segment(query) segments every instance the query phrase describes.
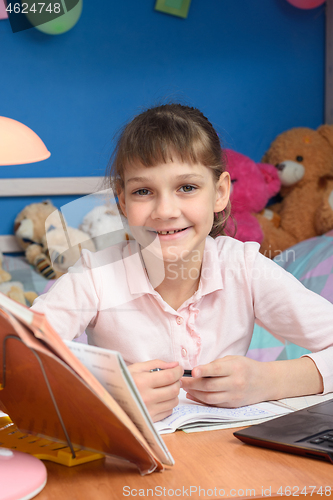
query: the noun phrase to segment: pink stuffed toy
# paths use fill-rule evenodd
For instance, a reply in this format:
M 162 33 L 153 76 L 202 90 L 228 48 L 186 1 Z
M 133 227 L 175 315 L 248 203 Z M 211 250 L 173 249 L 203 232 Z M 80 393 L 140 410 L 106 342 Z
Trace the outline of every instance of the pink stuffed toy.
M 235 224 L 231 216 L 229 219 L 225 231 L 226 234 L 244 242 L 249 241 L 254 241 L 261 243 L 263 239 L 263 233 L 257 218 L 252 214 L 261 212 L 266 207 L 268 200 L 279 192 L 281 185 L 277 170 L 273 165 L 262 163 L 256 163 L 248 157 L 232 150 L 226 148 L 227 169 L 231 177 L 231 192 L 230 196 L 231 206 L 231 213 L 236 222 L 236 235 L 235 232 Z

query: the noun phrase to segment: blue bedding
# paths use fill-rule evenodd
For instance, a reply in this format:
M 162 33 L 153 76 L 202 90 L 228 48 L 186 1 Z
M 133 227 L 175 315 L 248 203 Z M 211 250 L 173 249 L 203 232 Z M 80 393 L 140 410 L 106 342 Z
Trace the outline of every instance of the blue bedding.
M 333 230 L 324 235 L 306 240 L 288 249 L 276 257 L 274 261 L 293 275 L 298 279 L 309 289 L 321 295 L 328 300 L 333 303 Z M 281 341 L 277 339 L 265 329 L 256 324 L 254 328 L 252 339 L 247 356 L 260 361 L 267 361 L 289 359 L 293 359 L 301 356 L 309 351 L 286 341 Z

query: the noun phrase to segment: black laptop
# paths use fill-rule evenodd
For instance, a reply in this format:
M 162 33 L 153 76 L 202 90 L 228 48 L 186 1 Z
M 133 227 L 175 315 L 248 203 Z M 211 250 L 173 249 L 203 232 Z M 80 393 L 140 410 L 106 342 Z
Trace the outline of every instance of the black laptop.
M 333 400 L 329 400 L 312 406 L 305 409 L 299 410 L 263 423 L 249 427 L 234 433 L 237 438 L 246 443 L 267 448 L 298 454 L 308 457 L 316 458 L 328 461 L 333 463 Z

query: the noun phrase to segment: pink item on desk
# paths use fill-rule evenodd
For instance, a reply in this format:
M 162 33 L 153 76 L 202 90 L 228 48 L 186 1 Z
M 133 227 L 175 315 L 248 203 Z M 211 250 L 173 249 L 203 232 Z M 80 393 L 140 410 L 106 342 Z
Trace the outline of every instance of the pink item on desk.
M 47 479 L 47 473 L 45 465 L 38 459 L 33 456 L 21 452 L 15 451 L 0 447 L 0 496 L 1 500 L 29 500 L 38 494 L 45 486 Z

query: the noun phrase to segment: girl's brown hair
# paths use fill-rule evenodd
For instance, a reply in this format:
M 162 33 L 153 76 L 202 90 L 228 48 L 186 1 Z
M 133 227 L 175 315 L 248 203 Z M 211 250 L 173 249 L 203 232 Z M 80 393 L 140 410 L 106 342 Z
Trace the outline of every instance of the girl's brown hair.
M 175 157 L 186 163 L 199 163 L 211 169 L 215 182 L 219 180 L 220 175 L 225 171 L 225 157 L 222 151 L 219 138 L 213 126 L 208 120 L 198 109 L 176 103 L 172 103 L 150 108 L 138 115 L 124 127 L 120 134 L 116 147 L 109 164 L 107 174 L 109 183 L 115 193 L 124 188 L 124 171 L 127 166 L 138 162 L 147 167 L 155 166 L 160 163 L 166 163 Z M 215 214 L 214 221 L 210 234 L 214 238 L 219 235 L 223 235 L 226 222 L 230 214 L 230 201 L 227 206 L 222 212 Z

